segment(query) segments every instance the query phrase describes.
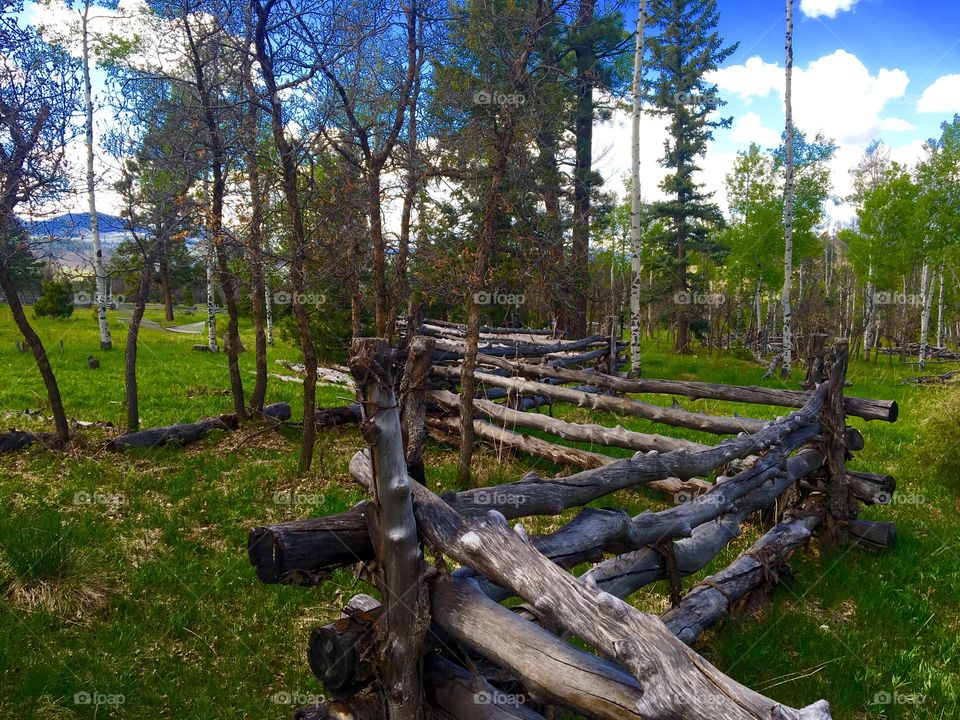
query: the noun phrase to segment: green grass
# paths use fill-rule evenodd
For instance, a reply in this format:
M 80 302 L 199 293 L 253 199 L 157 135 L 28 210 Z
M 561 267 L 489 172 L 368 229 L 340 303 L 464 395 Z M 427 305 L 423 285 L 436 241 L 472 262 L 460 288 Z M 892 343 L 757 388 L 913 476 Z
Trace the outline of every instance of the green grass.
M 118 426 L 78 428 L 71 446 L 55 452 L 39 446 L 0 459 L 0 718 L 286 718 L 292 706 L 273 701 L 285 695 L 311 696 L 323 692 L 306 665 L 304 651 L 311 628 L 333 619 L 350 596 L 365 588 L 344 570 L 317 588 L 266 586 L 256 581 L 246 556 L 246 531 L 253 525 L 340 511 L 363 497 L 346 472 L 349 458 L 363 444 L 355 428 L 320 432 L 314 471 L 298 476 L 296 433 L 278 434 L 250 424 L 233 433 L 217 433 L 187 448 L 118 455 L 102 450 L 105 440 L 123 426 L 123 325 L 113 324 L 115 351 L 99 352 L 93 316 L 85 311 L 68 320 L 36 322 L 58 377 L 68 417 Z M 898 548 L 883 555 L 813 546 L 794 557 L 795 577 L 706 636 L 698 649 L 731 676 L 788 704 L 801 705 L 823 697 L 833 702 L 836 718 L 960 718 L 960 542 L 956 436 L 960 402 L 948 389 L 900 384 L 914 369 L 881 363 L 853 363 L 849 394 L 898 400 L 902 415 L 896 424 L 858 422 L 868 446 L 850 465 L 897 476 L 899 503 L 864 510 L 864 517 L 897 521 Z M 187 421 L 231 410 L 225 357 L 190 351 L 202 338 L 144 328 L 140 336 L 140 400 L 143 427 Z M 0 309 L 0 408 L 4 426 L 50 430 L 49 408 L 31 355 L 14 350 L 15 328 L 5 307 Z M 674 358 L 665 344 L 646 348 L 645 375 L 761 385 L 761 367 L 723 354 Z M 478 455 L 477 474 L 484 484 L 511 481 L 530 468 L 549 476 L 563 471 L 544 462 L 499 459 L 486 449 Z M 433 444 L 428 449 L 429 482 L 437 491 L 453 487 L 456 457 Z M 558 416 L 657 432 L 665 429 L 635 418 L 615 418 L 572 407 L 556 407 Z M 631 512 L 666 507 L 664 499 L 643 491 L 623 491 L 594 504 L 615 504 Z M 679 399 L 685 408 L 770 418 L 783 409 Z M 268 402 L 289 401 L 297 418 L 302 410 L 301 385 L 270 379 Z M 762 531 L 750 526 L 713 564 L 684 585 L 724 567 Z M 665 610 L 664 583 L 637 592 L 635 604 L 649 610 Z M 274 360 L 298 361 L 297 349 L 279 342 L 269 353 L 270 371 L 289 375 Z M 317 396 L 322 405 L 343 403 L 344 389 L 323 386 Z M 295 489 L 308 504 L 276 504 L 274 493 Z M 524 520 L 531 532 L 556 527 L 564 518 Z M 253 356 L 241 355 L 243 379 L 253 386 Z M 715 442 L 715 436 L 667 428 L 668 434 Z M 103 704 L 76 704 L 76 694 L 96 693 Z M 102 360 L 99 371 L 86 367 L 91 353 Z M 248 349 L 254 342 L 248 324 L 241 332 Z M 874 704 L 885 692 L 900 702 Z

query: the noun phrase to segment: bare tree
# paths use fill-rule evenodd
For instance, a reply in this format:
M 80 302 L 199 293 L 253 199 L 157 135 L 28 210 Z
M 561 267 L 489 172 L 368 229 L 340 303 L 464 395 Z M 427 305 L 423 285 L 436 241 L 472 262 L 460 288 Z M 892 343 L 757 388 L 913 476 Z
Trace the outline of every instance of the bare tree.
M 640 298 L 642 267 L 642 239 L 640 223 L 641 195 L 640 166 L 640 122 L 642 110 L 641 101 L 642 96 L 641 91 L 646 13 L 646 0 L 640 0 L 638 10 L 632 86 L 632 119 L 631 153 L 632 181 L 630 226 L 631 238 L 631 271 L 630 294 L 631 324 L 630 350 L 631 356 L 631 375 L 638 378 L 642 369 L 641 349 L 642 319 L 640 305 Z
M 783 313 L 783 352 L 782 356 L 783 364 L 781 371 L 784 377 L 789 376 L 792 363 L 792 318 L 791 295 L 793 268 L 793 215 L 794 193 L 794 130 L 792 112 L 793 26 L 793 0 L 787 0 L 786 5 L 785 76 L 785 149 L 786 153 L 783 220 L 785 244 L 784 261 L 784 281 L 781 297 Z
M 34 204 L 55 198 L 66 189 L 64 151 L 73 129 L 71 118 L 76 109 L 78 94 L 75 63 L 64 53 L 45 44 L 34 31 L 20 27 L 14 13 L 17 7 L 5 2 L 0 7 L 0 285 L 5 295 L 15 322 L 32 352 L 45 385 L 58 440 L 65 443 L 69 441 L 70 433 L 58 385 L 41 339 L 30 324 L 19 297 L 20 283 L 34 261 L 29 241 L 16 215 L 18 206 Z

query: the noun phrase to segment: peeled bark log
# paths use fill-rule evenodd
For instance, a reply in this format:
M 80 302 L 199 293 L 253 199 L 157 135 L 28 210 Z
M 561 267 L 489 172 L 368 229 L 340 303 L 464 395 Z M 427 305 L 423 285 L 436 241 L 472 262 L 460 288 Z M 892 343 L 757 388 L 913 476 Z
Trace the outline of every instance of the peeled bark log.
M 483 520 L 467 521 L 426 488 L 412 483 L 417 527 L 424 540 L 440 552 L 487 575 L 492 580 L 511 588 L 559 627 L 582 639 L 612 660 L 619 663 L 640 683 L 642 693 L 633 706 L 634 712 L 645 719 L 663 719 L 717 717 L 719 708 L 729 720 L 772 718 L 831 717 L 824 701 L 804 711 L 785 707 L 733 681 L 673 637 L 657 618 L 645 614 L 608 594 L 580 583 L 537 551 L 525 538 L 510 530 L 502 515 L 490 514 Z
M 629 431 L 618 425 L 613 428 L 592 424 L 571 423 L 537 413 L 522 412 L 482 399 L 475 399 L 473 409 L 492 421 L 534 429 L 555 435 L 563 439 L 591 443 L 607 447 L 617 447 L 635 450 L 666 452 L 676 450 L 695 452 L 708 449 L 707 445 L 686 440 L 671 438 L 666 436 Z M 459 405 L 456 396 L 446 391 L 435 390 L 428 392 L 427 400 L 453 411 Z
M 797 408 L 802 407 L 809 397 L 809 393 L 754 386 L 735 386 L 702 382 L 659 379 L 629 379 L 562 368 L 553 363 L 548 365 L 513 362 L 498 357 L 479 355 L 477 361 L 500 368 L 531 379 L 550 378 L 571 382 L 581 382 L 624 393 L 652 393 L 684 396 L 693 399 L 706 399 Z M 853 397 L 843 397 L 846 414 L 870 420 L 896 421 L 898 414 L 897 401 L 877 400 Z
M 542 395 L 555 401 L 568 402 L 578 406 L 635 416 L 665 424 L 719 434 L 735 434 L 741 432 L 757 432 L 767 425 L 768 421 L 750 418 L 713 416 L 687 411 L 680 408 L 664 407 L 626 398 L 590 394 L 560 386 L 555 386 L 513 378 L 505 378 L 483 373 L 474 373 L 477 380 L 489 385 L 532 395 Z M 440 376 L 451 377 L 450 371 L 443 367 L 435 367 L 434 372 Z

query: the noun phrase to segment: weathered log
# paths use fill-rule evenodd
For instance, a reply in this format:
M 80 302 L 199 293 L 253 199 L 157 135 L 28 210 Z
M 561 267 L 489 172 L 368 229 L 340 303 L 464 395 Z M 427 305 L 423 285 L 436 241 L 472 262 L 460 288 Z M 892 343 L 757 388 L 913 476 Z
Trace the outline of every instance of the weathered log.
M 600 468 L 616 463 L 616 459 L 606 455 L 560 445 L 512 431 L 481 420 L 473 420 L 475 436 L 490 443 L 498 449 L 507 448 L 530 455 L 548 460 L 557 465 L 587 468 Z M 652 489 L 671 495 L 681 492 L 697 493 L 706 489 L 707 485 L 689 478 L 685 481 L 669 476 L 648 481 L 646 485 Z M 427 420 L 428 428 L 441 430 L 443 438 L 454 436 L 459 427 L 459 418 L 449 417 L 432 417 Z
M 751 418 L 712 416 L 688 411 L 681 408 L 655 405 L 632 399 L 603 395 L 593 395 L 562 386 L 555 386 L 514 378 L 506 378 L 479 372 L 474 374 L 478 381 L 517 392 L 534 395 L 542 395 L 555 401 L 571 403 L 578 406 L 630 415 L 665 424 L 719 434 L 733 434 L 741 432 L 757 432 L 767 425 L 768 421 Z M 450 370 L 441 366 L 434 368 L 434 372 L 442 376 L 451 377 Z M 602 375 L 594 374 L 593 379 L 599 379 Z
M 576 351 L 602 344 L 606 345 L 607 337 L 602 335 L 594 335 L 580 340 L 568 341 L 557 341 L 551 344 L 547 344 L 516 342 L 492 342 L 479 345 L 479 352 L 487 355 L 513 358 L 528 357 L 542 357 L 555 353 Z M 436 337 L 436 349 L 434 353 L 434 363 L 462 358 L 464 354 L 464 343 Z M 604 346 L 603 356 L 608 351 Z
M 522 327 L 521 328 L 501 327 L 494 327 L 482 325 L 480 328 L 480 333 L 491 334 L 497 334 L 522 332 L 523 334 L 548 336 L 553 337 L 556 333 L 550 329 L 538 329 Z M 423 324 L 457 331 L 465 336 L 466 330 L 466 325 L 462 323 L 458 323 L 444 320 L 424 318 Z
M 764 457 L 756 467 L 739 475 L 742 479 L 719 484 L 709 493 L 688 503 L 689 511 L 683 514 L 684 506 L 679 506 L 675 515 L 694 528 L 688 539 L 677 541 L 669 546 L 670 559 L 675 565 L 678 576 L 693 574 L 707 565 L 730 541 L 739 536 L 741 523 L 748 515 L 768 507 L 800 478 L 819 468 L 824 459 L 818 451 L 809 451 L 790 459 L 782 473 L 776 458 Z M 598 563 L 583 576 L 584 580 L 617 597 L 626 598 L 641 588 L 660 579 L 671 578 L 669 564 L 663 548 L 644 547 Z M 661 522 L 671 519 L 670 512 L 666 511 L 659 518 Z M 661 536 L 660 541 L 670 540 L 668 536 Z
M 625 668 L 639 682 L 642 692 L 633 707 L 640 717 L 650 719 L 724 717 L 730 720 L 766 718 L 830 718 L 829 706 L 823 701 L 803 711 L 785 707 L 733 681 L 677 640 L 658 619 L 641 612 L 622 601 L 578 581 L 531 546 L 522 536 L 510 530 L 502 515 L 493 512 L 483 520 L 468 521 L 423 486 L 412 483 L 418 532 L 434 549 L 477 570 L 521 596 L 562 629 L 577 636 Z
M 12 430 L 7 433 L 0 434 L 0 453 L 7 453 L 22 449 L 27 447 L 40 439 L 40 436 L 34 433 Z
M 756 435 L 733 438 L 700 453 L 673 452 L 664 454 L 637 455 L 630 459 L 621 460 L 594 471 L 585 471 L 556 481 L 529 476 L 516 483 L 444 494 L 444 500 L 462 515 L 475 516 L 494 510 L 509 518 L 543 514 L 558 514 L 567 508 L 582 505 L 614 491 L 670 477 L 689 478 L 706 475 L 718 466 L 749 455 L 771 445 L 780 444 L 794 432 L 805 427 L 807 420 L 818 412 L 825 390 L 825 385 L 811 397 L 809 406 Z M 372 559 L 372 550 L 361 532 L 353 532 L 357 524 L 356 518 L 345 518 L 341 514 L 315 520 L 276 525 L 267 542 L 276 544 L 271 551 L 250 559 L 258 568 L 257 575 L 266 582 L 277 582 L 273 578 L 309 576 L 341 563 L 348 564 L 354 554 L 360 560 Z M 315 522 L 321 535 L 340 522 L 346 527 L 342 553 L 329 554 L 325 538 L 312 539 L 310 523 Z M 682 520 L 674 518 L 680 531 L 675 536 L 684 536 Z M 669 492 L 679 492 L 684 486 L 674 486 Z M 665 527 L 655 526 L 655 532 L 665 532 Z M 285 559 L 297 557 L 299 565 Z M 708 519 L 712 516 L 696 506 Z
M 797 408 L 803 407 L 810 393 L 754 386 L 735 386 L 702 382 L 646 378 L 630 379 L 561 368 L 555 362 L 544 365 L 510 361 L 499 357 L 487 357 L 480 355 L 478 361 L 531 379 L 550 378 L 571 382 L 581 382 L 624 393 L 652 393 L 684 396 L 693 399 L 706 399 Z M 844 407 L 847 414 L 869 420 L 896 421 L 898 414 L 897 402 L 844 396 Z
M 668 629 L 686 644 L 692 645 L 706 629 L 714 625 L 727 615 L 733 603 L 764 583 L 774 578 L 773 574 L 794 549 L 804 544 L 810 539 L 812 532 L 823 516 L 814 514 L 806 517 L 787 520 L 775 526 L 763 536 L 727 568 L 692 588 L 678 606 L 665 613 L 661 618 Z
M 662 454 L 652 451 L 590 470 L 585 470 L 558 480 L 548 480 L 529 474 L 519 481 L 496 486 L 497 495 L 510 501 L 492 507 L 509 518 L 546 514 L 558 514 L 568 508 L 582 505 L 616 491 L 662 479 L 674 477 L 684 480 L 705 476 L 718 467 L 736 458 L 741 458 L 781 442 L 789 435 L 814 421 L 822 406 L 826 388 L 824 384 L 813 393 L 804 408 L 754 434 L 728 439 L 709 449 L 694 454 L 680 450 Z M 487 495 L 491 489 L 485 488 L 448 494 L 443 497 L 454 509 L 466 515 L 476 514 L 476 493 Z
M 424 659 L 424 673 L 426 681 L 426 697 L 429 704 L 454 720 L 544 720 L 542 716 L 519 702 L 517 698 L 502 692 L 484 679 L 471 673 L 461 666 L 432 652 Z
M 407 357 L 400 389 L 406 465 L 410 476 L 421 483 L 425 483 L 425 473 L 423 461 L 426 411 L 425 393 L 434 347 L 434 339 L 416 335 L 410 340 L 407 350 Z
M 386 627 L 390 640 L 385 648 L 383 661 L 380 667 L 389 720 L 417 720 L 422 712 L 422 673 L 421 660 L 425 635 L 429 627 L 425 586 L 422 581 L 423 563 L 412 504 L 411 485 L 405 462 L 399 413 L 392 380 L 393 355 L 387 339 L 357 338 L 352 342 L 350 365 L 362 399 L 363 415 L 362 432 L 370 448 L 374 482 L 373 487 L 374 503 L 367 515 L 378 532 L 371 534 L 382 575 L 381 592 L 384 598 Z
M 218 417 L 202 419 L 194 423 L 179 424 L 129 433 L 115 437 L 108 444 L 108 448 L 112 450 L 147 449 L 173 443 L 184 445 L 200 440 L 213 430 L 235 430 L 240 424 L 235 414 L 226 414 Z M 270 420 L 285 421 L 292 417 L 289 403 L 274 403 L 263 408 L 263 417 Z
M 851 491 L 856 498 L 868 504 L 889 504 L 896 487 L 896 480 L 892 476 L 854 471 L 847 469 L 848 480 Z
M 522 412 L 482 399 L 475 399 L 474 410 L 491 420 L 511 426 L 518 426 L 543 431 L 567 440 L 592 443 L 596 445 L 646 451 L 653 450 L 664 452 L 682 449 L 692 453 L 707 449 L 709 446 L 691 441 L 660 435 L 635 432 L 627 430 L 620 425 L 610 428 L 594 424 L 583 424 L 571 423 L 537 413 Z M 435 390 L 427 393 L 428 400 L 450 410 L 456 410 L 459 404 L 457 396 L 447 391 Z
M 860 519 L 850 519 L 847 524 L 847 532 L 852 541 L 864 547 L 876 550 L 889 550 L 896 546 L 896 527 L 894 522 L 872 521 Z
M 588 509 L 553 534 L 531 538 L 534 547 L 562 567 L 570 568 L 582 562 L 599 559 L 603 553 L 612 552 L 619 556 L 595 565 L 584 577 L 601 589 L 621 598 L 627 597 L 649 583 L 668 577 L 668 567 L 663 552 L 645 547 L 682 537 L 691 539 L 675 543 L 672 547 L 679 575 L 688 575 L 701 569 L 732 539 L 738 535 L 740 523 L 753 512 L 767 508 L 796 481 L 819 469 L 824 459 L 817 450 L 807 449 L 786 461 L 786 472 L 781 472 L 776 458 L 765 458 L 766 465 L 744 471 L 715 485 L 703 495 L 672 508 L 654 513 L 644 512 L 631 519 L 621 511 Z M 510 594 L 469 568 L 461 568 L 454 573 L 457 577 L 476 580 L 486 595 L 498 600 L 506 599 Z
M 843 399 L 843 389 L 846 378 L 848 358 L 848 347 L 846 341 L 836 343 L 831 354 L 827 382 L 823 384 L 828 389 L 821 415 L 821 425 L 823 433 L 823 447 L 828 483 L 827 494 L 831 521 L 829 528 L 834 540 L 840 542 L 845 540 L 847 529 L 847 521 L 855 515 L 855 502 L 850 494 L 845 462 L 847 454 L 847 430 Z
M 314 584 L 326 577 L 330 570 L 373 559 L 373 547 L 370 540 L 366 514 L 368 503 L 365 501 L 346 512 L 333 515 L 253 528 L 248 535 L 248 555 L 258 578 L 264 583 Z
M 361 407 L 359 403 L 354 402 L 347 405 L 324 408 L 320 408 L 315 411 L 316 423 L 317 427 L 328 427 L 360 423 L 362 414 Z

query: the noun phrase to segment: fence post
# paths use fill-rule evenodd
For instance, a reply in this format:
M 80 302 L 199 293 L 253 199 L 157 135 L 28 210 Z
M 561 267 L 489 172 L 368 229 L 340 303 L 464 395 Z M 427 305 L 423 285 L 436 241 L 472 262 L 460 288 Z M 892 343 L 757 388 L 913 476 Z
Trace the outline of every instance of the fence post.
M 423 462 L 426 408 L 425 393 L 432 362 L 432 355 L 435 345 L 434 338 L 418 335 L 411 338 L 407 348 L 408 353 L 400 388 L 406 466 L 410 477 L 425 485 L 425 471 Z
M 362 433 L 370 448 L 374 482 L 374 500 L 369 518 L 374 550 L 381 569 L 377 578 L 382 593 L 386 624 L 383 661 L 380 667 L 388 720 L 418 720 L 422 715 L 422 662 L 424 638 L 429 626 L 428 601 L 423 578 L 423 562 L 413 510 L 410 482 L 406 468 L 399 412 L 392 382 L 393 353 L 387 340 L 379 338 L 356 338 L 352 344 L 350 366 L 357 383 L 363 412 Z
M 846 471 L 845 464 L 847 449 L 847 438 L 843 395 L 849 356 L 849 348 L 846 339 L 836 343 L 829 357 L 827 377 L 828 391 L 821 415 L 824 447 L 824 454 L 828 479 L 828 507 L 830 520 L 828 524 L 834 542 L 843 543 L 847 536 L 847 525 L 853 514 L 849 489 L 849 481 Z

